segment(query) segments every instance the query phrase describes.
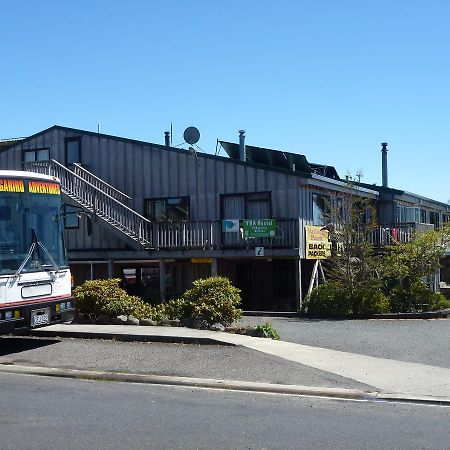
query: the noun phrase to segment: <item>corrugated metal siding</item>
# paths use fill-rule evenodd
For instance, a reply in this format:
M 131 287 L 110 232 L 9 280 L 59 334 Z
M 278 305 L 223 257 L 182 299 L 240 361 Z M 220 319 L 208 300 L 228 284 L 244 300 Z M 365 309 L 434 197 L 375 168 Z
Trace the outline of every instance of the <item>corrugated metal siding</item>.
M 200 153 L 196 156 L 190 153 L 178 152 L 139 143 L 109 139 L 104 136 L 81 134 L 82 162 L 90 171 L 132 198 L 130 206 L 142 215 L 145 198 L 153 198 L 175 196 L 190 196 L 191 220 L 220 220 L 220 194 L 270 191 L 272 196 L 272 213 L 275 218 L 301 218 L 301 226 L 310 222 L 312 215 L 312 191 L 302 186 L 301 179 L 293 174 L 271 171 L 236 163 L 227 159 L 222 160 L 206 158 Z M 85 221 L 83 218 L 80 232 L 68 231 L 69 248 L 96 249 L 125 248 L 124 244 L 116 237 L 104 232 L 102 227 L 94 223 L 92 236 L 87 236 Z M 56 128 L 25 143 L 22 147 L 27 149 L 49 146 L 51 158 L 63 163 L 65 159 L 64 138 L 81 136 L 71 131 Z M 21 168 L 22 145 L 18 146 L 0 154 L 0 164 L 2 168 Z M 304 233 L 302 228 L 300 234 L 304 240 Z

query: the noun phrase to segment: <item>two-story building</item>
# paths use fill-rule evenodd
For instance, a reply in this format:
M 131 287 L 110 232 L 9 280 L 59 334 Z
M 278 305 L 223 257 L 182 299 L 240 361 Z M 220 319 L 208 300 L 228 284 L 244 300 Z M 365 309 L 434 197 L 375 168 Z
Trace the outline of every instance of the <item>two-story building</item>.
M 0 142 L 0 169 L 23 169 L 48 173 L 60 177 L 67 205 L 64 214 L 66 222 L 69 259 L 76 284 L 90 278 L 120 277 L 129 291 L 154 298 L 160 294 L 163 299 L 182 293 L 197 278 L 217 274 L 228 276 L 242 291 L 244 310 L 295 310 L 308 287 L 313 261 L 305 259 L 305 225 L 324 225 L 323 214 L 328 199 L 341 193 L 353 194 L 371 199 L 378 205 L 379 221 L 386 227 L 393 222 L 402 223 L 407 227 L 417 227 L 421 223 L 439 225 L 450 218 L 448 205 L 384 186 L 350 184 L 340 178 L 333 166 L 310 163 L 304 155 L 245 145 L 245 135 L 241 131 L 239 144 L 219 142 L 228 156 L 219 156 L 171 147 L 167 141 L 162 145 L 58 126 L 54 126 L 29 137 Z

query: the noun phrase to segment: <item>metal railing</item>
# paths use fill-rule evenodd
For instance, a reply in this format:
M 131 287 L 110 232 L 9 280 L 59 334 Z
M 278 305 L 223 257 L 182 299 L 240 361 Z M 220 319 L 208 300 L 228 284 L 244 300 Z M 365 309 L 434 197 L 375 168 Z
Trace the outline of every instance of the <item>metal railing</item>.
M 295 219 L 277 219 L 277 227 L 274 237 L 244 238 L 242 229 L 238 232 L 221 232 L 221 221 L 217 221 L 217 226 L 221 235 L 221 248 L 253 248 L 258 246 L 262 246 L 268 248 L 299 248 L 300 242 L 299 231 L 300 233 L 299 220 L 298 218 Z
M 90 172 L 79 164 L 74 162 L 73 167 L 73 172 L 81 178 L 88 182 L 95 187 L 108 195 L 113 198 L 124 204 L 128 204 L 130 197 L 104 181 L 95 175 Z
M 152 247 L 152 224 L 150 221 L 116 199 L 73 172 L 55 160 L 48 161 L 31 161 L 24 164 L 26 170 L 54 176 L 60 179 L 62 191 L 69 197 L 117 229 L 130 238 L 138 242 L 146 248 Z

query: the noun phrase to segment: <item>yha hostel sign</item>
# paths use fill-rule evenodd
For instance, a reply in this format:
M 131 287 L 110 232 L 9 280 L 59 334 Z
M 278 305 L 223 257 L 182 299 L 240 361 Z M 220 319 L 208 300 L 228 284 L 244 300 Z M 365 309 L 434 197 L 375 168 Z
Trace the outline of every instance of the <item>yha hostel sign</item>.
M 305 226 L 306 236 L 306 259 L 325 259 L 331 256 L 331 242 L 329 242 L 329 234 L 328 230 L 323 229 L 319 226 Z

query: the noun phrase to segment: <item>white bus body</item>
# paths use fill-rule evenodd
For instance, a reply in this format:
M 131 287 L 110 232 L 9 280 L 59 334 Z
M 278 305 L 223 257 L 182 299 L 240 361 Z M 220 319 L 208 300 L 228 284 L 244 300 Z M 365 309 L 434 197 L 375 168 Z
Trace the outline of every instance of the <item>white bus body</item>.
M 74 302 L 71 293 L 71 278 L 65 245 L 61 197 L 59 180 L 53 177 L 29 172 L 0 170 L 0 334 L 8 333 L 20 328 L 32 328 L 71 319 L 74 313 Z

